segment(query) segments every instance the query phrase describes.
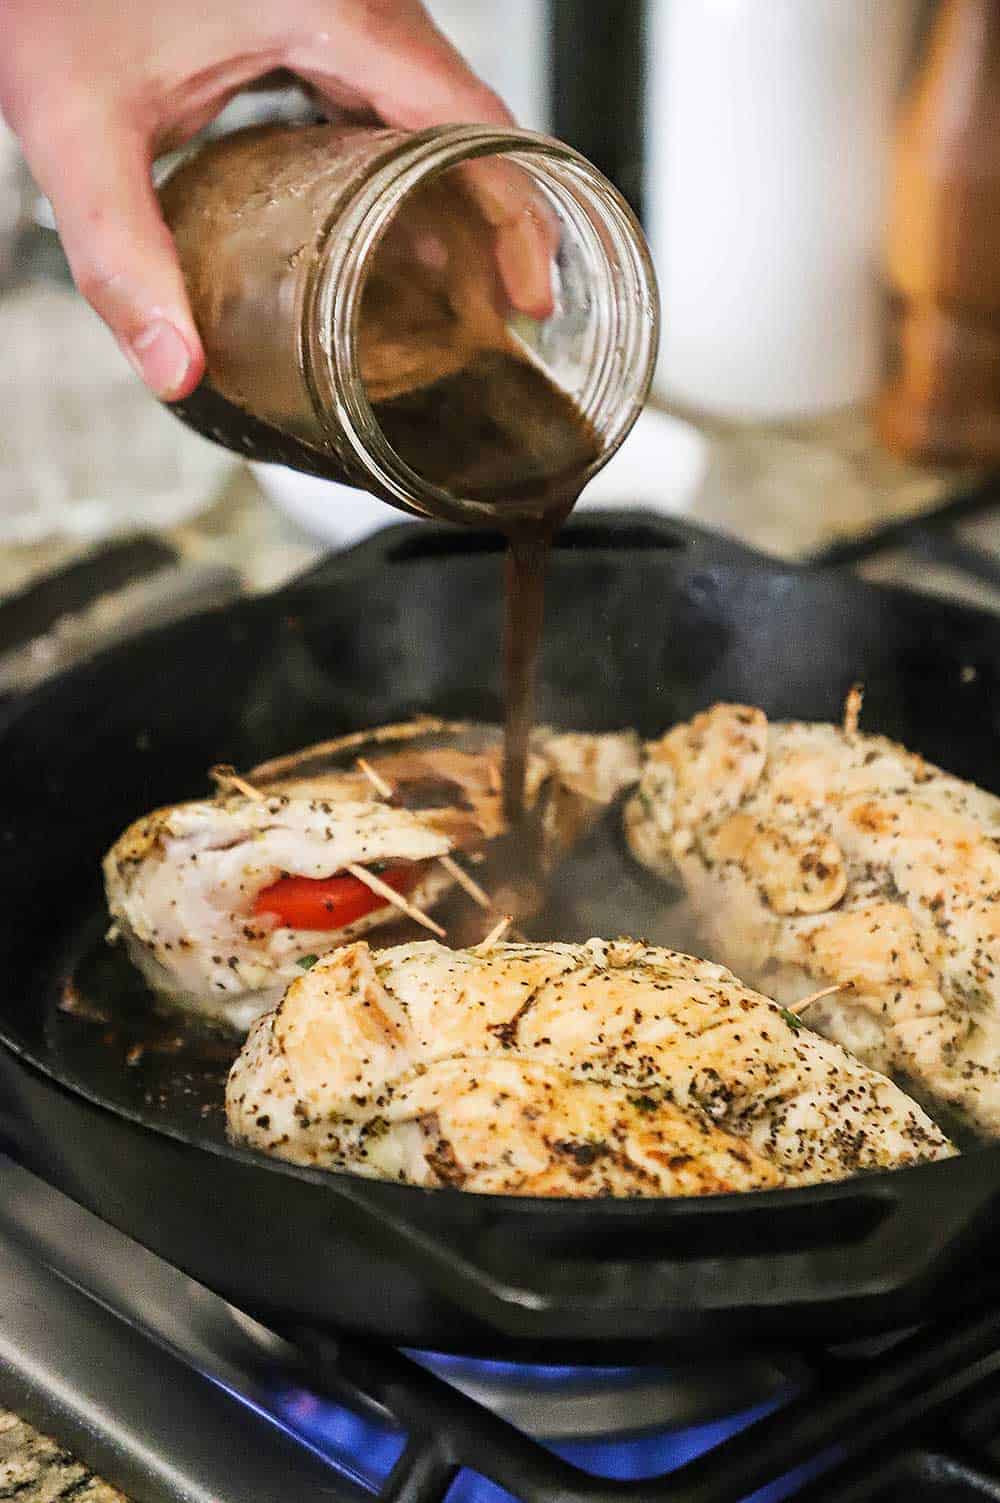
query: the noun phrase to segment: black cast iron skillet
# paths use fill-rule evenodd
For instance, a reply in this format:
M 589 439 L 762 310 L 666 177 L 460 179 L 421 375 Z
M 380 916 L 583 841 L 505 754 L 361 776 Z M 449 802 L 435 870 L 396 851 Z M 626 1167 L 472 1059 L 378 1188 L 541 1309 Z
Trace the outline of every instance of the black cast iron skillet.
M 954 1161 L 817 1188 L 692 1200 L 567 1202 L 462 1195 L 303 1170 L 227 1147 L 220 1115 L 199 1075 L 160 1053 L 125 1064 L 116 1028 L 59 1011 L 60 991 L 87 952 L 91 989 L 101 990 L 99 857 L 125 824 L 144 809 L 204 792 L 206 767 L 221 760 L 245 767 L 286 749 L 423 710 L 483 720 L 499 716 L 499 539 L 424 526 L 396 528 L 324 565 L 288 589 L 139 638 L 44 688 L 19 705 L 0 736 L 0 1079 L 9 1133 L 20 1156 L 89 1207 L 239 1305 L 281 1326 L 304 1323 L 380 1335 L 403 1345 L 571 1360 L 664 1354 L 664 1348 L 838 1335 L 900 1324 L 983 1296 L 997 1275 L 992 1224 L 1000 1203 L 1000 1147 L 976 1148 Z M 846 578 L 789 571 L 685 526 L 609 514 L 569 525 L 551 564 L 540 712 L 569 728 L 635 726 L 647 736 L 721 697 L 757 702 L 772 716 L 836 718 L 850 683 L 867 682 L 865 721 L 987 788 L 1000 789 L 1000 618 Z M 616 885 L 623 905 L 650 893 L 622 859 L 592 867 L 593 885 Z M 158 1090 L 173 1068 L 173 1091 Z

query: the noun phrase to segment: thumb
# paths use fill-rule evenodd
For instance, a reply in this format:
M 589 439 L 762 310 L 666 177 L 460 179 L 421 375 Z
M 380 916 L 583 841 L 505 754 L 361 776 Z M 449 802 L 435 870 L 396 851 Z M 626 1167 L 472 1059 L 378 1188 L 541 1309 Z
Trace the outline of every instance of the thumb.
M 126 356 L 151 390 L 163 400 L 184 398 L 198 384 L 204 368 L 204 355 L 189 305 L 175 246 L 161 215 L 152 182 L 149 149 L 139 133 L 109 118 L 98 128 L 81 129 L 71 141 L 61 129 L 25 146 L 29 164 L 40 188 L 49 198 L 77 287 L 114 334 Z

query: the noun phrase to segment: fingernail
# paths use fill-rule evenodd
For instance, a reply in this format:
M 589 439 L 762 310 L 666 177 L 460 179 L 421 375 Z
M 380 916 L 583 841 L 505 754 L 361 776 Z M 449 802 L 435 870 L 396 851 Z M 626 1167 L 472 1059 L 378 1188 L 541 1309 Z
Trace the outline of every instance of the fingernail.
M 132 341 L 129 352 L 133 362 L 142 378 L 157 395 L 167 400 L 177 397 L 184 387 L 191 365 L 191 354 L 187 344 L 177 329 L 165 320 L 157 319 L 151 323 Z

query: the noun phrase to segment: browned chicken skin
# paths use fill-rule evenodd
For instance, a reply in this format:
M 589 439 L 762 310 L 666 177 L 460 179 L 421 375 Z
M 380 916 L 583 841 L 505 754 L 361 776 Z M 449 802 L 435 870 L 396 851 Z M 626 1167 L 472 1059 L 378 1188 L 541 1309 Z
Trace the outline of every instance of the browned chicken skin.
M 374 953 L 364 941 L 332 953 L 293 984 L 277 1010 L 257 1020 L 228 1080 L 227 1119 L 233 1138 L 295 1162 L 427 1185 L 448 1185 L 479 1192 L 577 1197 L 694 1195 L 809 1183 L 948 1156 L 951 1146 L 928 1117 L 895 1086 L 822 1039 L 718 965 L 629 942 L 498 946 L 453 952 L 432 941 Z
M 698 921 L 705 950 L 788 1005 L 826 985 L 841 988 L 807 1008 L 807 1021 L 878 1070 L 899 1075 L 929 1101 L 945 1104 L 990 1136 L 1000 1133 L 1000 799 L 940 770 L 886 738 L 828 724 L 770 723 L 759 708 L 719 704 L 649 746 L 643 778 L 625 813 L 629 843 L 640 860 L 666 877 L 681 878 Z

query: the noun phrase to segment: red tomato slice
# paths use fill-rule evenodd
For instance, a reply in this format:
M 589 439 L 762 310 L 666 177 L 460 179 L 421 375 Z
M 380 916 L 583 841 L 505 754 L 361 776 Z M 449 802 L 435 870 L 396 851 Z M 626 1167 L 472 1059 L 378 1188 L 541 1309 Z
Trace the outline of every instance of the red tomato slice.
M 291 876 L 282 878 L 259 893 L 253 905 L 255 915 L 272 914 L 282 927 L 304 930 L 329 931 L 341 929 L 381 908 L 389 906 L 385 900 L 356 878 L 348 874 L 319 879 Z M 415 887 L 420 867 L 412 863 L 388 868 L 378 873 L 381 880 L 402 895 Z

